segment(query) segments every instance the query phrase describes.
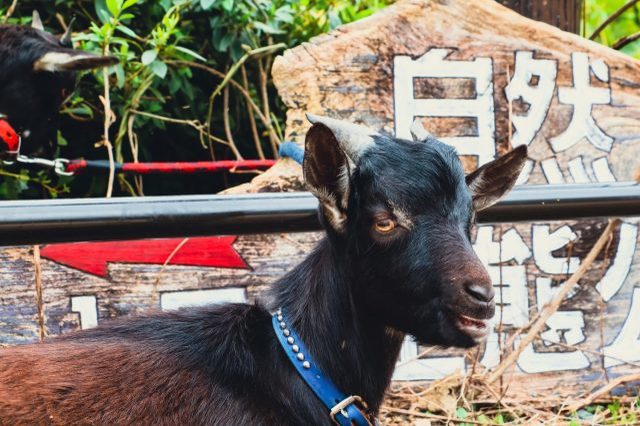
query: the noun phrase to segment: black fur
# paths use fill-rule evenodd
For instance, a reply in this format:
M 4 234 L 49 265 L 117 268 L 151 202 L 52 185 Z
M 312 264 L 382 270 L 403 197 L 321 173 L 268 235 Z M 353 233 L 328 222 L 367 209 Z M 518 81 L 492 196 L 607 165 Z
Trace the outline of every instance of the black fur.
M 46 53 L 54 50 L 63 49 L 58 39 L 47 33 L 30 27 L 0 25 L 0 113 L 7 115 L 12 126 L 19 132 L 30 130 L 29 138 L 24 138 L 22 154 L 52 156 L 58 123 L 58 109 L 65 97 L 71 93 L 75 84 L 75 77 L 73 72 L 33 72 L 33 64 Z
M 471 248 L 468 232 L 473 220 L 472 200 L 460 162 L 453 149 L 439 142 L 420 143 L 379 137 L 362 157 L 351 176 L 346 233 L 327 228 L 328 235 L 303 262 L 274 284 L 269 310 L 281 307 L 320 367 L 344 393 L 363 396 L 374 414 L 378 412 L 406 332 L 424 343 L 468 347 L 476 342 L 456 327 L 453 318 L 457 313 L 485 319 L 493 315 L 493 302 L 481 302 L 471 297 L 457 276 L 479 280 L 490 287 L 486 273 Z M 0 350 L 0 420 L 38 423 L 49 415 L 63 423 L 155 424 L 284 425 L 331 424 L 327 411 L 290 364 L 272 331 L 270 311 L 262 305 L 233 304 L 171 313 L 159 313 L 102 323 L 97 329 L 76 332 L 40 345 Z M 376 213 L 402 208 L 413 224 L 391 236 L 379 236 L 371 228 Z M 32 365 L 33 374 L 18 373 L 19 365 Z

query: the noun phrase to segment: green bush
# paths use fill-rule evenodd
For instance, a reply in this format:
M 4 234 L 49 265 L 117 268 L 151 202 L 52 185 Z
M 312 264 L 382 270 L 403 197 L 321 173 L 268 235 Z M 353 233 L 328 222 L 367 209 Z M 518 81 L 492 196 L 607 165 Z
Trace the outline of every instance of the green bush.
M 603 30 L 595 40 L 607 46 L 613 46 L 616 42 L 624 37 L 637 33 L 640 29 L 640 3 L 636 3 L 616 19 Z M 586 18 L 585 27 L 585 36 L 590 37 L 598 27 L 610 16 L 624 5 L 628 3 L 628 0 L 585 0 L 585 14 Z M 627 45 L 620 50 L 634 57 L 640 59 L 640 42 L 636 41 Z
M 117 161 L 189 161 L 219 159 L 274 157 L 281 139 L 285 110 L 278 98 L 270 78 L 270 71 L 275 55 L 332 28 L 367 16 L 394 1 L 392 0 L 111 0 L 18 0 L 16 9 L 8 21 L 15 24 L 29 24 L 32 10 L 38 9 L 48 30 L 59 34 L 72 17 L 76 17 L 74 39 L 79 48 L 97 52 L 107 52 L 120 58 L 120 64 L 109 70 L 108 82 L 114 121 L 108 130 Z M 58 155 L 67 158 L 107 159 L 106 149 L 101 145 L 105 110 L 100 100 L 104 85 L 102 70 L 79 75 L 77 89 L 62 108 L 62 121 L 58 141 Z M 106 176 L 86 173 L 70 178 L 56 176 L 46 171 L 9 168 L 0 168 L 0 198 L 38 198 L 56 196 L 104 196 L 107 185 Z M 250 174 L 195 175 L 149 176 L 143 179 L 119 175 L 114 190 L 117 195 L 211 193 L 248 179 Z M 636 4 L 603 31 L 596 40 L 610 46 L 617 40 L 640 30 L 640 5 Z M 612 13 L 628 0 L 585 0 L 585 34 L 589 35 Z M 640 58 L 640 41 L 625 46 L 624 52 Z M 0 17 L 5 15 L 12 0 L 1 0 Z
M 278 99 L 270 77 L 274 57 L 286 48 L 294 46 L 339 25 L 365 17 L 388 4 L 390 0 L 331 1 L 255 0 L 59 0 L 48 2 L 22 0 L 8 21 L 12 24 L 29 24 L 32 10 L 38 10 L 46 27 L 53 33 L 61 33 L 72 17 L 76 18 L 74 26 L 74 41 L 78 47 L 88 51 L 109 53 L 120 58 L 120 64 L 108 70 L 108 82 L 113 122 L 109 129 L 109 138 L 113 146 L 116 161 L 187 161 L 244 158 L 274 158 L 281 140 L 285 109 Z M 103 71 L 94 71 L 79 76 L 78 88 L 61 109 L 63 118 L 58 140 L 58 155 L 67 158 L 107 159 L 107 152 L 101 142 L 105 110 L 101 97 L 104 93 Z M 107 185 L 106 175 L 85 174 L 70 178 L 58 178 L 48 172 L 6 169 L 1 170 L 0 198 L 59 196 L 103 196 Z M 152 176 L 142 179 L 119 175 L 114 189 L 115 193 L 132 195 L 207 192 L 215 192 L 229 185 L 250 178 L 245 173 L 191 176 Z M 0 16 L 4 16 L 11 1 L 5 1 L 0 8 Z

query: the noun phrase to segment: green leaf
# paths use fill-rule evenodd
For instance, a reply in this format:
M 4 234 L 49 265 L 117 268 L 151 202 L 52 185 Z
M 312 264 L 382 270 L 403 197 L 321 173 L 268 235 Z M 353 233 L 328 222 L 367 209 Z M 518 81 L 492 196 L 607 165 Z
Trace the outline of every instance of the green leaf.
M 212 29 L 222 27 L 224 24 L 223 20 L 218 16 L 216 15 L 210 19 L 210 25 Z
M 342 25 L 342 21 L 336 12 L 330 11 L 328 15 L 329 17 L 330 29 L 332 30 L 336 28 L 340 25 Z
M 124 10 L 137 4 L 139 0 L 125 0 L 122 6 L 122 10 Z
M 468 415 L 468 412 L 462 407 L 458 407 L 456 410 L 456 417 L 460 419 L 466 419 Z
M 492 422 L 490 420 L 487 416 L 483 414 L 482 414 L 477 417 L 477 421 L 482 424 L 488 424 Z
M 117 87 L 121 89 L 122 87 L 123 89 L 126 80 L 125 76 L 125 72 L 123 67 L 122 64 L 118 64 L 118 65 L 114 67 L 114 70 L 116 75 L 117 83 Z
M 234 62 L 236 62 L 245 54 L 245 50 L 242 47 L 242 46 L 238 39 L 231 44 L 229 51 L 231 57 Z
M 16 181 L 17 185 L 17 190 L 21 192 L 27 190 L 28 188 L 28 180 L 21 180 L 23 179 Z
M 63 109 L 61 112 L 63 114 L 72 114 L 77 116 L 81 116 L 89 118 L 93 118 L 93 111 L 89 106 L 85 104 L 81 104 L 81 105 L 73 107 Z
M 155 103 L 151 103 L 147 108 L 148 111 L 152 113 L 156 113 L 161 111 L 162 110 L 162 106 L 158 103 L 154 102 Z
M 147 50 L 142 54 L 141 59 L 142 64 L 146 66 L 150 64 L 156 60 L 158 53 L 155 49 L 150 49 L 152 50 Z
M 153 86 L 149 86 L 149 90 L 155 97 L 155 104 L 160 105 L 158 104 L 163 104 L 166 102 L 165 97 L 165 93 L 162 92 Z
M 273 27 L 268 25 L 257 21 L 253 23 L 254 27 L 268 34 L 284 34 L 285 32 L 284 30 L 276 28 Z
M 497 414 L 494 419 L 494 422 L 498 424 L 504 424 L 504 418 L 502 414 Z
M 75 36 L 74 35 L 73 40 L 74 42 L 81 41 L 87 41 L 98 42 L 101 40 L 100 39 L 97 35 L 93 34 L 79 34 Z
M 169 93 L 173 96 L 179 91 L 182 85 L 182 82 L 180 78 L 173 73 L 170 73 L 171 77 L 171 78 L 168 79 L 168 83 Z
M 188 83 L 182 86 L 182 91 L 185 95 L 189 101 L 194 101 L 195 97 L 195 94 L 193 90 L 193 86 L 187 82 Z
M 68 146 L 68 142 L 64 137 L 60 131 L 58 129 L 57 136 L 57 145 L 60 146 Z
M 233 9 L 234 1 L 235 0 L 223 0 L 222 3 L 222 7 L 225 11 L 229 12 Z
M 206 62 L 206 58 L 205 58 L 192 50 L 189 49 L 181 46 L 175 46 L 175 49 L 179 51 L 187 54 L 195 58 L 204 62 Z
M 293 13 L 294 13 L 290 6 L 284 6 L 275 11 L 275 18 L 282 22 L 288 23 L 292 23 L 294 19 Z
M 121 11 L 122 1 L 120 0 L 106 0 L 106 5 L 109 11 L 113 17 L 117 17 Z
M 164 62 L 157 60 L 155 61 L 154 61 L 150 64 L 150 68 L 156 76 L 157 76 L 162 79 L 164 79 L 166 75 L 168 70 L 167 66 Z
M 109 22 L 110 16 L 108 9 L 107 10 L 106 0 L 95 0 L 94 5 L 95 10 L 98 17 L 103 24 Z
M 579 409 L 581 410 L 578 410 L 577 415 L 580 419 L 584 420 L 588 420 L 592 418 L 593 418 L 593 414 L 587 410 L 583 409 Z
M 173 1 L 171 0 L 161 0 L 158 2 L 165 12 L 168 12 L 171 7 L 172 7 L 173 3 Z
M 118 30 L 128 36 L 132 38 L 138 38 L 137 34 L 134 31 L 127 27 L 123 25 L 119 25 L 115 28 Z
M 232 33 L 228 33 L 222 38 L 218 44 L 218 50 L 221 51 L 226 51 L 229 46 L 233 41 L 235 37 L 236 36 Z
M 214 4 L 216 0 L 200 0 L 200 5 L 203 10 L 207 10 Z

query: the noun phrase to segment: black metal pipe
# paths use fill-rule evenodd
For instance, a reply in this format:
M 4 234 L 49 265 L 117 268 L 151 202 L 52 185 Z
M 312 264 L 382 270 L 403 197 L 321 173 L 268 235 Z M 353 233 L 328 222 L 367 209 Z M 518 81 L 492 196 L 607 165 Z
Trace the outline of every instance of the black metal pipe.
M 500 202 L 478 214 L 478 221 L 485 223 L 521 222 L 540 221 L 567 220 L 586 218 L 640 216 L 640 185 L 636 182 L 617 182 L 613 183 L 546 185 L 530 185 L 517 187 L 513 190 Z
M 115 240 L 203 235 L 243 234 L 314 231 L 320 229 L 317 213 L 317 201 L 310 193 L 300 192 L 217 196 L 213 195 L 99 199 L 68 199 L 0 202 L 0 245 L 13 245 L 60 242 L 102 240 Z M 597 217 L 640 216 L 640 185 L 633 183 L 611 183 L 605 184 L 523 186 L 515 189 L 501 202 L 479 213 L 478 220 L 482 223 L 564 220 Z

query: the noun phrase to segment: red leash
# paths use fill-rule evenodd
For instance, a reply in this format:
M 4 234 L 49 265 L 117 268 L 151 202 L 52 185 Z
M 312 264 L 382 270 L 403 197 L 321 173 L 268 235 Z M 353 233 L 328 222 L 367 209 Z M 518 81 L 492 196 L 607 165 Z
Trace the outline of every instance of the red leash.
M 129 163 L 114 163 L 116 173 L 152 174 L 157 173 L 165 174 L 174 173 L 188 174 L 195 173 L 213 173 L 223 171 L 233 171 L 240 170 L 245 171 L 267 169 L 275 164 L 275 160 L 225 160 L 221 161 L 171 162 Z M 15 161 L 25 164 L 34 164 L 51 168 L 59 175 L 69 175 L 88 170 L 109 171 L 110 167 L 109 162 L 105 160 L 68 160 L 60 158 L 53 160 L 38 158 L 31 158 L 20 154 L 21 138 L 11 126 L 4 115 L 0 114 L 0 159 L 9 164 Z
M 210 173 L 231 170 L 252 170 L 267 169 L 275 164 L 275 160 L 224 160 L 222 161 L 175 162 L 124 163 L 115 163 L 115 172 L 120 173 L 151 174 L 156 173 L 179 173 L 183 174 L 198 173 Z M 70 160 L 65 169 L 68 173 L 75 173 L 87 170 L 92 170 L 109 171 L 109 162 L 105 160 Z

